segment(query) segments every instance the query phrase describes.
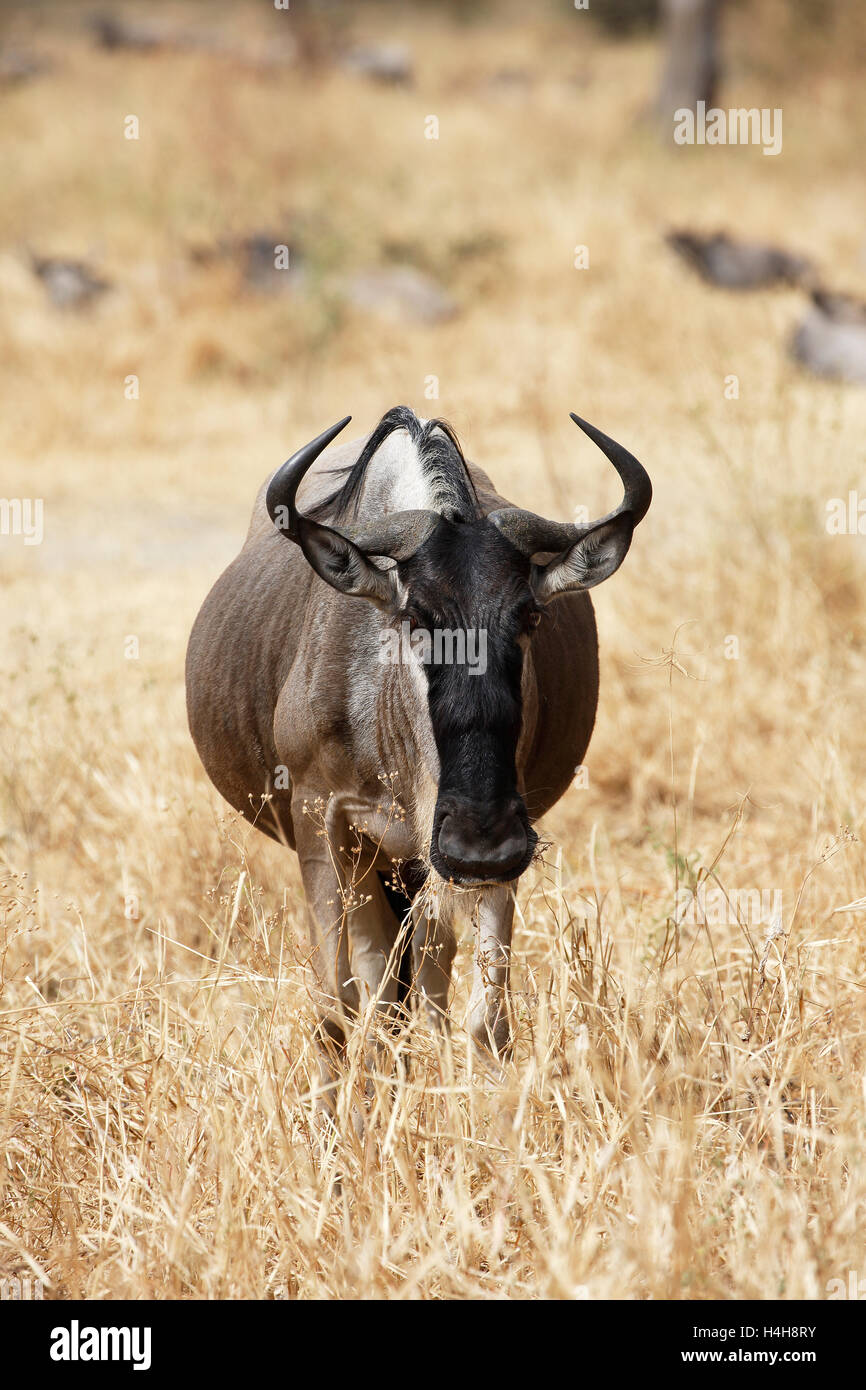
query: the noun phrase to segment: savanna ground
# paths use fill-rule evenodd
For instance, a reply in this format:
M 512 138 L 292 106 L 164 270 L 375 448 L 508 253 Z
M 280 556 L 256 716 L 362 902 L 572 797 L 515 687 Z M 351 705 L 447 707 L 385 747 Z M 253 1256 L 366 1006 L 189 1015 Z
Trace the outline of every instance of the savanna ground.
M 9 32 L 54 61 L 42 76 L 3 91 L 1 494 L 45 498 L 44 544 L 2 537 L 0 1061 L 0 1273 L 42 1275 L 48 1297 L 825 1298 L 828 1280 L 866 1271 L 866 975 L 864 538 L 826 533 L 826 503 L 863 483 L 866 394 L 809 378 L 787 360 L 785 343 L 805 304 L 798 290 L 737 296 L 703 286 L 663 245 L 676 224 L 775 239 L 815 258 L 833 288 L 866 288 L 858 35 L 792 23 L 787 5 L 731 11 L 723 104 L 784 108 L 784 151 L 775 159 L 754 148 L 665 149 L 646 120 L 660 61 L 651 37 L 616 43 L 569 6 L 451 13 L 353 7 L 352 34 L 406 38 L 414 50 L 415 86 L 386 89 L 331 66 L 268 68 L 224 52 L 111 53 L 94 48 L 76 6 L 6 8 Z M 393 1045 L 403 1059 L 384 1070 L 363 1140 L 346 1120 L 360 1049 L 354 1048 L 340 1131 L 324 1148 L 314 1115 L 312 1025 L 297 861 L 231 815 L 203 774 L 186 730 L 182 669 L 186 636 L 207 589 L 240 545 L 259 481 L 300 443 L 349 411 L 362 432 L 400 401 L 453 421 L 469 452 L 516 502 L 559 517 L 606 510 L 619 495 L 613 471 L 567 419 L 574 408 L 636 451 L 652 473 L 656 500 L 620 573 L 596 592 L 603 690 L 586 776 L 544 823 L 545 860 L 520 883 L 515 950 L 515 1056 L 500 1077 L 469 1073 L 463 1029 L 472 941 L 459 951 L 450 1049 L 417 1024 Z M 459 301 L 460 314 L 437 326 L 385 322 L 344 305 L 334 287 L 354 267 L 400 260 L 434 274 Z M 230 262 L 195 263 L 188 248 L 266 227 L 303 243 L 311 270 L 304 293 L 268 297 L 244 287 Z M 116 287 L 85 314 L 54 309 L 27 265 L 30 253 L 88 257 Z M 247 41 L 293 22 L 268 6 L 207 6 L 207 21 Z M 675 926 L 676 889 L 701 883 L 731 894 L 731 909 Z M 746 890 L 782 894 L 770 924 L 738 911 Z M 165 8 L 160 15 L 197 23 L 205 8 Z M 127 114 L 139 116 L 140 140 L 122 138 Z M 428 114 L 440 117 L 439 141 L 423 138 Z M 573 268 L 575 245 L 589 247 L 590 268 Z

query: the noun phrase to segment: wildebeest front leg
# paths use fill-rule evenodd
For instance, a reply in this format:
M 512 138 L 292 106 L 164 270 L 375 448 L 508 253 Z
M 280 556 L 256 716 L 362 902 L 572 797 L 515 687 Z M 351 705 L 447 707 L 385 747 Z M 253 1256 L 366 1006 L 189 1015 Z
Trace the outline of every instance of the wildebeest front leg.
M 456 938 L 450 917 L 437 902 L 426 899 L 412 908 L 412 976 L 413 986 L 429 1021 L 438 1028 L 446 1028 L 448 1023 L 447 1013 L 452 969 L 456 948 Z
M 309 941 L 309 962 L 315 981 L 314 1003 L 318 1018 L 316 1037 L 319 1053 L 320 1086 L 327 1109 L 334 1109 L 334 1090 L 340 1076 L 340 1056 L 345 1045 L 347 1022 L 357 1012 L 358 994 L 350 979 L 347 924 L 342 903 L 341 885 L 327 838 L 300 809 L 294 816 L 300 865 L 306 901 Z
M 474 973 L 470 1007 L 470 1031 L 473 1043 L 499 1056 L 508 1050 L 511 1038 L 508 997 L 510 974 L 512 928 L 514 907 L 513 885 L 499 885 L 481 891 L 473 916 L 475 927 Z
M 398 984 L 395 968 L 395 924 L 377 873 L 362 858 L 353 863 L 350 851 L 354 839 L 347 818 L 336 798 L 330 800 L 322 823 L 297 815 L 298 847 L 310 921 L 312 944 L 311 961 L 319 988 L 318 1006 L 326 1041 L 342 1030 L 345 1022 L 360 1017 L 373 1002 L 377 1013 L 389 1015 L 397 1008 Z M 326 1050 L 333 1053 L 330 1041 Z

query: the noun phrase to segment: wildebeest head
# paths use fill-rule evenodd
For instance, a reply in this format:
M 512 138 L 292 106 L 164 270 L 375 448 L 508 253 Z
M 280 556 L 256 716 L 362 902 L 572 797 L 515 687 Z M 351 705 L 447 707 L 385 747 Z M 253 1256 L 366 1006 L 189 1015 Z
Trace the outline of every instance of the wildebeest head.
M 315 572 L 337 591 L 370 601 L 382 610 L 400 656 L 423 667 L 431 724 L 439 759 L 439 781 L 429 854 L 432 865 L 444 879 L 464 884 L 513 881 L 527 869 L 537 841 L 518 789 L 516 755 L 522 724 L 522 678 L 525 655 L 546 604 L 571 591 L 593 587 L 614 573 L 627 553 L 635 525 L 644 517 L 651 500 L 651 483 L 641 464 L 624 448 L 574 414 L 571 418 L 604 452 L 620 474 L 625 490 L 622 505 L 604 518 L 582 525 L 558 523 L 510 506 L 482 516 L 471 483 L 457 491 L 456 506 L 386 513 L 377 519 L 330 525 L 297 510 L 295 499 L 301 478 L 352 417 L 348 417 L 300 449 L 273 477 L 267 491 L 267 508 L 276 527 L 300 546 Z M 385 569 L 370 557 L 394 561 Z

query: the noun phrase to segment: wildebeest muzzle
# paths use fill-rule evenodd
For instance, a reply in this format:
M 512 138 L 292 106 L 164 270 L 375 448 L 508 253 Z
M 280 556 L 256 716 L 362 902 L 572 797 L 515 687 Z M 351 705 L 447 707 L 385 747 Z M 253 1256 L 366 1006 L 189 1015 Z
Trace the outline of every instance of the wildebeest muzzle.
M 502 801 L 491 803 L 480 802 L 444 793 L 437 802 L 430 851 L 432 865 L 440 876 L 461 886 L 512 881 L 521 875 L 532 860 L 538 837 L 529 824 L 526 809 L 520 797 L 513 795 Z

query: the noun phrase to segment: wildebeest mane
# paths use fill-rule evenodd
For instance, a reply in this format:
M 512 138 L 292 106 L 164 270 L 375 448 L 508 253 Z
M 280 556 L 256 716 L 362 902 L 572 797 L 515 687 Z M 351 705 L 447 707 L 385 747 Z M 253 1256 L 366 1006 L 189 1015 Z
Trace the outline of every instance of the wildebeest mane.
M 399 406 L 388 410 L 371 433 L 356 461 L 344 468 L 331 470 L 343 479 L 334 491 L 309 510 L 311 518 L 337 523 L 358 517 L 363 484 L 369 463 L 384 441 L 397 430 L 406 430 L 417 449 L 424 476 L 436 501 L 435 509 L 452 521 L 471 521 L 479 516 L 479 500 L 454 429 L 445 420 L 433 419 L 422 422 L 408 406 Z

